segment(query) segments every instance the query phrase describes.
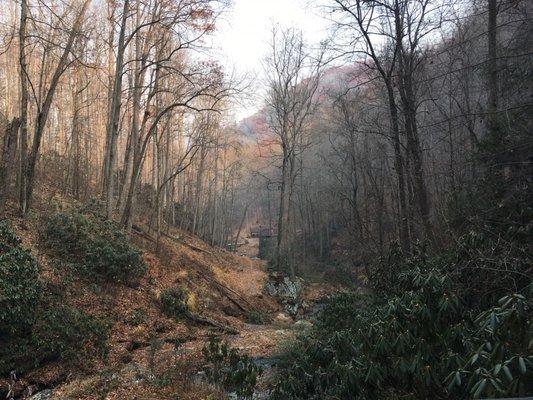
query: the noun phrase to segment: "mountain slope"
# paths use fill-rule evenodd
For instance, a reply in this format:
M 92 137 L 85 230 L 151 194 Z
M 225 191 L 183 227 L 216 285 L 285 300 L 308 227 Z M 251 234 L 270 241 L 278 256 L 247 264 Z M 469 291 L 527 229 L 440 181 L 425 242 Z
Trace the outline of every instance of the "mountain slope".
M 110 326 L 107 357 L 91 363 L 83 361 L 74 365 L 60 360 L 52 361 L 37 369 L 12 379 L 0 379 L 0 393 L 6 394 L 10 389 L 18 396 L 53 388 L 52 398 L 71 399 L 126 398 L 199 399 L 209 395 L 226 398 L 220 389 L 210 385 L 204 380 L 196 382 L 194 377 L 200 372 L 204 363 L 201 351 L 209 336 L 218 335 L 259 357 L 269 354 L 281 338 L 276 335 L 277 327 L 258 327 L 245 323 L 250 315 L 272 314 L 280 308 L 274 299 L 262 290 L 269 276 L 262 261 L 241 257 L 223 250 L 211 247 L 196 237 L 172 228 L 157 243 L 146 227 L 136 227 L 128 239 L 141 250 L 147 267 L 146 274 L 136 282 L 125 284 L 92 282 L 84 278 L 69 275 L 57 269 L 57 259 L 41 243 L 47 240 L 39 235 L 42 216 L 52 212 L 51 208 L 38 210 L 41 216 L 24 221 L 13 216 L 10 220 L 24 247 L 29 248 L 41 267 L 40 275 L 46 287 L 62 296 L 62 302 L 108 322 Z M 179 288 L 187 294 L 188 316 L 177 320 L 164 315 L 161 306 L 161 294 L 172 288 Z

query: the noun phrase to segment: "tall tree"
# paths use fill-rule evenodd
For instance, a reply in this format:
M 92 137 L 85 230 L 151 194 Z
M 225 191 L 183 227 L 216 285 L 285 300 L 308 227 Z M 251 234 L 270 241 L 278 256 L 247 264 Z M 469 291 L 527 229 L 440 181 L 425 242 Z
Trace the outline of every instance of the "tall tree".
M 123 8 L 122 12 L 115 65 L 115 70 L 114 74 L 106 132 L 106 144 L 104 164 L 104 175 L 103 179 L 104 185 L 104 191 L 106 202 L 106 212 L 107 218 L 111 219 L 114 207 L 115 164 L 117 156 L 117 143 L 119 132 L 119 121 L 122 98 L 122 87 L 124 63 L 124 55 L 126 48 L 125 38 L 126 36 L 127 22 L 129 11 L 129 0 L 124 0 Z
M 25 168 L 27 160 L 28 122 L 28 103 L 29 99 L 28 88 L 28 70 L 26 56 L 26 39 L 27 33 L 28 5 L 27 0 L 21 0 L 20 26 L 19 29 L 19 53 L 20 75 L 20 153 L 19 176 L 19 185 L 20 189 L 19 196 L 19 202 L 22 215 L 26 214 L 27 207 L 26 194 L 27 186 Z
M 265 65 L 267 77 L 267 91 L 268 123 L 276 137 L 276 141 L 281 150 L 281 166 L 280 189 L 276 259 L 278 268 L 282 269 L 288 267 L 291 275 L 295 275 L 295 267 L 291 260 L 291 240 L 289 236 L 291 232 L 292 214 L 292 200 L 295 182 L 298 171 L 298 158 L 301 153 L 308 145 L 308 141 L 306 137 L 307 125 L 316 108 L 317 102 L 316 94 L 319 87 L 320 77 L 324 67 L 323 53 L 313 56 L 304 43 L 302 33 L 294 29 L 280 30 L 275 27 L 272 32 L 271 51 Z
M 55 68 L 48 87 L 44 89 L 42 103 L 37 101 L 37 114 L 35 119 L 32 146 L 24 167 L 24 183 L 21 187 L 25 188 L 20 206 L 23 214 L 25 215 L 30 204 L 34 187 L 35 168 L 38 158 L 43 135 L 53 100 L 61 77 L 70 65 L 69 58 L 75 41 L 80 34 L 84 19 L 85 14 L 90 3 L 90 0 L 84 0 L 75 14 L 75 19 L 69 31 L 67 41 Z M 24 72 L 26 63 L 21 61 L 21 67 Z M 23 78 L 20 86 L 25 86 L 26 82 Z M 24 121 L 23 111 L 20 119 Z M 25 89 L 21 87 L 21 92 L 24 93 Z M 27 2 L 23 1 L 23 7 Z
M 411 248 L 411 241 L 410 222 L 408 216 L 407 191 L 407 182 L 405 170 L 405 164 L 400 133 L 400 119 L 396 96 L 394 79 L 397 73 L 401 39 L 392 31 L 383 31 L 383 27 L 391 26 L 387 24 L 382 25 L 383 15 L 389 14 L 391 7 L 388 2 L 353 0 L 333 0 L 333 9 L 341 11 L 341 16 L 336 23 L 341 27 L 347 27 L 351 31 L 349 47 L 347 51 L 352 54 L 361 54 L 371 61 L 369 68 L 377 70 L 380 78 L 385 85 L 390 122 L 390 137 L 394 151 L 394 164 L 397 177 L 399 239 L 403 250 L 408 253 Z M 378 51 L 376 42 L 383 38 L 388 47 L 385 60 Z M 399 4 L 396 0 L 394 4 Z
M 498 117 L 497 113 L 498 107 L 498 84 L 497 49 L 497 26 L 498 4 L 497 0 L 487 0 L 488 13 L 487 30 L 487 39 L 488 58 L 487 63 L 488 109 L 488 128 L 490 134 L 496 142 L 500 141 L 498 129 Z
M 2 150 L 0 156 L 0 216 L 4 213 L 7 198 L 11 181 L 10 178 L 13 172 L 12 164 L 14 164 L 18 135 L 20 124 L 20 119 L 16 117 L 9 121 L 0 113 L 0 132 L 3 136 Z

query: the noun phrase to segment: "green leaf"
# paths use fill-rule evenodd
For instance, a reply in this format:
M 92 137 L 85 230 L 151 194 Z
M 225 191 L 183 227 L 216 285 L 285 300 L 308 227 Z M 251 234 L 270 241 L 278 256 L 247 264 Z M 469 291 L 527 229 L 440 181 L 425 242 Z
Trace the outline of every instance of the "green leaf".
M 495 312 L 493 311 L 490 318 L 491 319 L 490 324 L 491 322 L 491 328 L 493 332 L 496 330 L 496 327 L 498 320 Z
M 461 376 L 459 372 L 456 372 L 455 376 L 455 380 L 458 387 L 459 386 L 461 385 Z
M 524 359 L 521 357 L 519 357 L 518 360 L 519 365 L 521 373 L 524 374 L 525 374 L 527 370 L 526 367 Z
M 491 382 L 493 386 L 498 392 L 503 393 L 505 393 L 504 392 L 498 382 L 502 383 L 501 382 L 499 379 L 493 380 L 495 379 L 491 379 Z
M 474 394 L 474 398 L 479 398 L 479 397 L 483 391 L 486 385 L 487 381 L 487 380 L 485 377 L 480 383 L 477 389 Z
M 509 368 L 505 365 L 504 367 L 503 365 L 503 370 L 505 374 L 509 381 L 512 381 L 513 379 L 512 375 Z
M 501 370 L 502 366 L 502 364 L 500 363 L 496 365 L 494 369 L 494 375 L 498 375 Z

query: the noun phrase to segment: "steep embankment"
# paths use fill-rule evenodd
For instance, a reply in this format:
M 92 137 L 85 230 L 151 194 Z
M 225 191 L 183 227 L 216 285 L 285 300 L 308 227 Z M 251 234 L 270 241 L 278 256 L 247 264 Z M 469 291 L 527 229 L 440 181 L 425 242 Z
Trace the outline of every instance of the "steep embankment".
M 282 308 L 275 299 L 264 291 L 268 276 L 263 262 L 211 247 L 197 238 L 179 230 L 171 229 L 157 242 L 145 227 L 136 227 L 128 238 L 142 253 L 147 269 L 143 277 L 130 284 L 106 283 L 94 283 L 87 279 L 65 274 L 57 267 L 55 257 L 42 246 L 43 238 L 38 235 L 41 222 L 40 216 L 25 221 L 12 217 L 11 225 L 22 240 L 22 246 L 29 249 L 38 261 L 41 279 L 62 297 L 63 302 L 106 321 L 110 325 L 107 356 L 90 363 L 79 362 L 74 364 L 50 360 L 45 365 L 11 379 L 7 377 L 0 381 L 0 391 L 6 392 L 10 390 L 18 397 L 39 392 L 40 398 L 65 399 L 204 399 L 223 399 L 227 396 L 221 389 L 208 383 L 201 371 L 205 362 L 201 351 L 211 335 L 219 336 L 260 363 L 272 356 L 278 344 L 294 334 L 289 326 L 293 321 L 274 318 Z M 161 294 L 171 288 L 179 288 L 186 294 L 187 316 L 177 319 L 166 316 L 161 309 Z M 269 375 L 264 373 L 259 383 L 260 388 Z

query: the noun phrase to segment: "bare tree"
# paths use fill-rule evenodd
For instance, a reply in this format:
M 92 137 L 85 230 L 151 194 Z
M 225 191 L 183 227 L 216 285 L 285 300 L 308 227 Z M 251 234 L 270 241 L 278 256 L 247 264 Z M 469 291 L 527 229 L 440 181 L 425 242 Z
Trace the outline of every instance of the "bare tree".
M 388 2 L 349 0 L 333 0 L 333 9 L 342 12 L 336 23 L 340 29 L 348 28 L 351 33 L 347 51 L 350 54 L 361 54 L 370 60 L 363 60 L 369 68 L 377 70 L 380 78 L 385 86 L 390 120 L 390 137 L 393 145 L 395 165 L 398 185 L 398 202 L 399 236 L 401 245 L 404 251 L 410 251 L 411 243 L 410 222 L 408 218 L 407 189 L 404 157 L 402 153 L 402 144 L 400 134 L 400 119 L 396 96 L 394 79 L 398 66 L 398 57 L 400 50 L 400 40 L 391 29 L 391 25 L 385 21 L 383 17 L 388 15 L 391 7 Z M 378 47 L 383 41 L 386 45 L 386 58 L 379 52 Z
M 29 99 L 28 86 L 28 73 L 26 57 L 26 39 L 27 33 L 28 5 L 27 0 L 21 0 L 20 26 L 19 29 L 19 52 L 20 74 L 20 148 L 19 181 L 20 192 L 19 193 L 19 201 L 21 212 L 24 216 L 27 208 L 26 195 L 27 186 L 26 179 L 25 168 L 27 160 L 28 123 L 28 103 Z
M 0 215 L 4 212 L 10 184 L 10 178 L 13 171 L 12 165 L 14 164 L 15 154 L 17 145 L 18 133 L 20 125 L 20 119 L 16 117 L 9 121 L 0 113 L 0 130 L 3 134 L 3 142 L 0 163 Z
M 265 64 L 267 79 L 266 84 L 268 92 L 267 96 L 268 124 L 274 133 L 281 152 L 280 206 L 278 220 L 277 253 L 276 257 L 278 268 L 289 267 L 291 275 L 295 275 L 294 265 L 290 261 L 291 252 L 289 235 L 291 230 L 292 214 L 292 199 L 295 181 L 298 171 L 297 158 L 309 144 L 306 135 L 307 125 L 316 108 L 318 91 L 321 73 L 324 67 L 324 53 L 320 52 L 317 56 L 313 56 L 305 44 L 301 32 L 294 29 L 281 30 L 273 28 L 270 54 Z
M 29 82 L 33 88 L 35 85 L 30 81 L 25 59 L 25 50 L 24 46 L 26 34 L 25 29 L 27 18 L 27 2 L 23 1 L 21 7 L 21 26 L 21 74 L 25 76 L 21 80 L 21 91 L 22 95 L 21 112 L 21 127 L 22 131 L 21 138 L 21 159 L 23 163 L 21 207 L 22 214 L 25 215 L 30 204 L 34 186 L 35 169 L 38 158 L 43 135 L 48 118 L 50 110 L 60 79 L 67 69 L 71 64 L 69 59 L 75 40 L 79 37 L 84 20 L 84 17 L 91 0 L 84 0 L 81 4 L 77 3 L 74 20 L 68 30 L 67 40 L 60 57 L 54 69 L 48 87 L 45 86 L 43 74 L 41 73 L 38 85 L 41 90 L 40 96 L 34 98 L 37 109 L 34 125 L 33 139 L 30 153 L 28 155 L 27 160 L 24 155 L 26 151 L 25 147 L 27 102 L 26 96 L 27 90 L 26 86 Z
M 121 107 L 122 86 L 124 63 L 124 55 L 126 47 L 126 25 L 129 11 L 129 0 L 124 0 L 117 49 L 117 54 L 115 64 L 115 69 L 111 94 L 106 133 L 106 145 L 104 164 L 104 174 L 103 178 L 106 203 L 106 213 L 108 218 L 111 219 L 114 205 L 113 199 L 114 193 L 114 167 L 116 160 L 117 142 L 119 131 L 118 126 Z

